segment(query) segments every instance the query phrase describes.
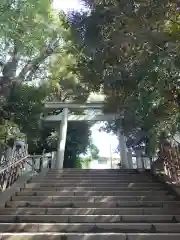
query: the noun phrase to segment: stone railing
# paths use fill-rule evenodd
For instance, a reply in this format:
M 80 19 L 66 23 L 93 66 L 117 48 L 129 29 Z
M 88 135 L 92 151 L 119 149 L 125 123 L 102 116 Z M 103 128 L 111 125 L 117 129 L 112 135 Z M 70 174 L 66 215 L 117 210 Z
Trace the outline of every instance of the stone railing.
M 5 189 L 9 187 L 22 175 L 26 161 L 26 160 L 28 156 L 27 145 L 24 144 L 24 145 L 18 148 L 15 147 L 13 148 L 11 157 L 9 159 L 1 158 L 0 171 L 0 190 L 1 192 L 5 190 Z
M 40 155 L 31 155 L 27 157 L 26 162 L 26 172 L 31 172 L 38 173 L 42 172 L 42 170 L 46 168 L 50 169 L 52 164 L 52 157 L 50 156 L 45 155 L 47 154 L 44 154 Z
M 28 152 L 28 147 L 26 143 L 24 142 L 19 141 L 14 144 L 13 149 L 9 149 L 2 154 L 1 153 L 0 164 L 0 192 L 2 192 L 8 188 L 14 183 L 23 175 L 29 175 L 33 176 L 38 174 L 43 171 L 43 169 L 47 168 L 51 168 L 52 162 L 52 157 L 43 153 L 41 154 L 43 155 L 29 155 Z

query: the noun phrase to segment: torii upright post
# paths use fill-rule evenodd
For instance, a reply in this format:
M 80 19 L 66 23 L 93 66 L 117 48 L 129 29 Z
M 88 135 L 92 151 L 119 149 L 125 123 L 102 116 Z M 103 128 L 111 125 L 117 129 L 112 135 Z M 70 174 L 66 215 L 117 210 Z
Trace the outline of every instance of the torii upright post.
M 59 131 L 58 142 L 56 158 L 55 169 L 61 169 L 63 168 L 64 158 L 65 149 L 67 133 L 68 119 L 68 108 L 64 108 L 63 113 L 62 121 L 61 122 Z
M 118 134 L 120 149 L 120 156 L 121 160 L 122 168 L 124 168 L 128 169 L 129 167 L 127 153 L 126 143 L 126 139 L 125 137 L 121 132 L 120 128 L 118 128 Z
M 132 150 L 130 149 L 128 149 L 127 156 L 129 169 L 133 169 L 133 165 L 132 156 Z
M 136 157 L 137 169 L 142 170 L 144 169 L 144 163 L 143 165 L 142 155 L 141 157 L 142 153 L 142 149 L 141 148 L 137 148 L 135 149 Z

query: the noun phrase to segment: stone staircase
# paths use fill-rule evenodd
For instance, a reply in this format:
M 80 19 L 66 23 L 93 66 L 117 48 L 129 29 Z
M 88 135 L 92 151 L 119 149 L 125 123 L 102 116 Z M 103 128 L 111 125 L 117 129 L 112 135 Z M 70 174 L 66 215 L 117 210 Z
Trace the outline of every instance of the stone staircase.
M 27 183 L 23 189 L 12 196 L 5 206 L 1 206 L 0 211 L 0 239 L 19 240 L 23 239 L 28 240 L 46 240 L 103 240 L 107 239 L 114 240 L 180 240 L 180 200 L 162 184 L 158 182 L 151 176 L 150 172 L 144 172 L 140 173 L 135 170 L 96 170 L 66 169 L 64 170 L 49 170 L 46 175 L 33 178 Z

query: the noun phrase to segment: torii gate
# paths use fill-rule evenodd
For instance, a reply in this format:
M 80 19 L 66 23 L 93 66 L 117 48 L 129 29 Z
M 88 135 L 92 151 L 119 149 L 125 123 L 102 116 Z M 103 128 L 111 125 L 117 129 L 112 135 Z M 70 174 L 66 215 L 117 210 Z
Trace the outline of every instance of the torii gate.
M 101 114 L 103 113 L 83 114 L 75 115 L 69 113 L 69 109 L 88 110 L 97 110 L 99 111 L 103 109 L 104 104 L 101 102 L 86 103 L 82 104 L 66 102 L 48 102 L 46 103 L 45 104 L 45 109 L 50 110 L 58 110 L 62 109 L 61 113 L 57 115 L 52 115 L 44 117 L 44 121 L 51 123 L 60 123 L 58 131 L 59 131 L 57 152 L 56 157 L 55 168 L 57 169 L 61 169 L 63 168 L 64 156 L 66 140 L 67 132 L 68 121 L 106 121 L 117 120 L 119 115 L 115 114 Z M 119 128 L 117 133 L 119 140 L 120 147 L 120 151 L 121 163 L 123 168 L 133 168 L 132 165 L 132 153 L 131 151 L 127 151 L 126 145 L 126 141 L 125 136 L 120 132 Z

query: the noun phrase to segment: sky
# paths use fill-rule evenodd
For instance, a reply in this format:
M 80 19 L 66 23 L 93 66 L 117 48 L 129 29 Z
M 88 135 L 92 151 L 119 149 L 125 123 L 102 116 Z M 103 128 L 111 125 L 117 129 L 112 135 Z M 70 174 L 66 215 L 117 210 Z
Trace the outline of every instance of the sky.
M 100 152 L 100 154 L 99 155 L 103 157 L 110 157 L 112 153 L 113 158 L 114 157 L 118 157 L 120 155 L 114 152 L 117 147 L 118 143 L 117 137 L 114 135 L 108 134 L 104 132 L 99 132 L 99 129 L 102 124 L 98 123 L 94 125 L 91 130 L 92 132 L 92 138 L 95 145 L 99 148 Z M 53 7 L 57 10 L 62 10 L 65 12 L 67 12 L 71 10 L 80 10 L 84 7 L 83 6 L 80 0 L 54 0 Z
M 118 140 L 116 136 L 109 133 L 103 132 L 99 132 L 99 128 L 103 125 L 101 123 L 97 123 L 91 128 L 92 134 L 92 138 L 95 145 L 99 148 L 100 152 L 100 156 L 105 157 L 110 157 L 112 153 L 113 158 L 114 157 L 119 157 L 119 154 L 114 153 L 118 145 Z
M 83 8 L 83 6 L 80 0 L 54 0 L 54 1 L 53 5 L 55 9 L 60 9 L 66 12 L 70 10 L 79 10 Z

